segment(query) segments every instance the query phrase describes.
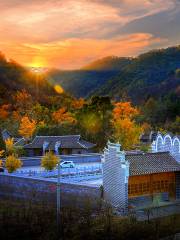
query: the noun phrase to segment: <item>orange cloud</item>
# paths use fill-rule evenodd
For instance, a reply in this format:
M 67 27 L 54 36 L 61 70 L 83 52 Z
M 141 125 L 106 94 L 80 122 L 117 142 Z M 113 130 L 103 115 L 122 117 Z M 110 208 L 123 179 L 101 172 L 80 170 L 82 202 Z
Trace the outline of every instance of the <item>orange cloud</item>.
M 153 47 L 160 42 L 160 38 L 148 33 L 137 33 L 120 36 L 121 28 L 132 21 L 165 11 L 174 9 L 176 0 L 124 0 L 120 1 L 112 0 L 43 0 L 33 0 L 29 1 L 15 0 L 0 1 L 1 16 L 0 27 L 0 50 L 4 52 L 8 58 L 12 58 L 24 65 L 60 67 L 61 68 L 77 68 L 95 59 L 109 55 L 128 56 L 133 56 L 141 52 L 150 47 Z
M 64 68 L 78 68 L 91 61 L 99 58 L 111 55 L 124 56 L 132 56 L 136 55 L 141 52 L 147 47 L 149 47 L 159 43 L 166 40 L 159 39 L 154 37 L 150 34 L 146 33 L 138 33 L 136 34 L 132 34 L 107 40 L 97 39 L 71 39 L 55 42 L 50 43 L 34 44 L 25 44 L 19 45 L 16 49 L 16 46 L 6 46 L 6 51 L 8 54 L 8 56 L 15 57 L 16 60 L 22 64 L 32 66 L 37 66 L 39 61 L 39 66 L 44 66 Z M 18 53 L 21 52 L 21 54 Z

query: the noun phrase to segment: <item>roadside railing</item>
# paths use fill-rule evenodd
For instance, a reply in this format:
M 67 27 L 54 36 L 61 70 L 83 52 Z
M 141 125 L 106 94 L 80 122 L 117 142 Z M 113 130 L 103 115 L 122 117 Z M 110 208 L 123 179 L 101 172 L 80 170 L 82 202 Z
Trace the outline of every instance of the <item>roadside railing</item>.
M 102 167 L 99 163 L 98 165 L 92 166 L 87 166 L 72 168 L 65 168 L 60 170 L 61 176 L 61 178 L 72 178 L 80 176 L 87 176 L 98 175 L 102 175 Z M 57 178 L 58 172 L 57 168 L 51 171 L 41 170 L 26 170 L 20 169 L 22 170 L 18 170 L 13 174 L 24 176 L 31 176 L 47 178 Z

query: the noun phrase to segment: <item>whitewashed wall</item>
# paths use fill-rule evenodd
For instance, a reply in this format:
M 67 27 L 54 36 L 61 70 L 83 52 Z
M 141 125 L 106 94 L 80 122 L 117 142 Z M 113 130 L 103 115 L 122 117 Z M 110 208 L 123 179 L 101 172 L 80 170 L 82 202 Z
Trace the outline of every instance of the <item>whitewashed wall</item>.
M 155 141 L 153 142 L 151 148 L 153 153 L 154 152 L 166 152 L 166 151 L 170 152 L 171 155 L 174 156 L 177 161 L 180 162 L 180 140 L 178 136 L 171 136 L 170 134 L 166 134 L 164 135 L 160 133 L 157 136 Z
M 103 166 L 103 179 L 104 197 L 106 201 L 123 213 L 126 213 L 128 204 L 128 190 L 127 185 L 128 187 L 129 168 L 129 164 L 125 159 L 125 153 L 122 151 L 120 151 L 120 146 L 119 144 L 115 144 L 108 142 L 107 148 L 105 148 L 104 153 L 102 158 Z

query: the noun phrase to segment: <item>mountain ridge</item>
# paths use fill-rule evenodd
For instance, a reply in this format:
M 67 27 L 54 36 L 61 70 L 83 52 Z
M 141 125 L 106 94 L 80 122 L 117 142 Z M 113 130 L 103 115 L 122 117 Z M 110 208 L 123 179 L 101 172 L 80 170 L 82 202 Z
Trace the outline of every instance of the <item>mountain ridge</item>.
M 68 71 L 57 71 L 55 75 L 52 71 L 49 76 L 54 80 L 55 83 L 59 83 L 64 89 L 77 97 L 90 97 L 94 95 L 108 95 L 113 98 L 120 99 L 126 93 L 129 98 L 135 103 L 141 103 L 151 96 L 160 97 L 167 94 L 171 91 L 175 92 L 180 83 L 180 78 L 176 76 L 176 70 L 180 68 L 180 46 L 176 46 L 163 49 L 152 50 L 137 57 L 132 58 L 114 57 L 116 56 L 107 57 L 97 60 L 85 66 L 78 70 Z

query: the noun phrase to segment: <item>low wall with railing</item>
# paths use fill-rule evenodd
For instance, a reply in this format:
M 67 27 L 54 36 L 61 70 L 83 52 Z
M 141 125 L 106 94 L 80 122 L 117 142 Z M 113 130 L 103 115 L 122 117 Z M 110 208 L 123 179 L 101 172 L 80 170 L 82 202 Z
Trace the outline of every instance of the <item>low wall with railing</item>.
M 75 163 L 84 163 L 101 162 L 101 154 L 94 153 L 90 153 L 88 154 L 82 154 L 64 155 L 59 155 L 61 161 L 73 161 Z M 42 156 L 35 156 L 33 157 L 21 157 L 20 159 L 22 160 L 23 164 L 24 167 L 35 166 L 40 166 L 41 162 L 41 160 Z
M 23 199 L 27 201 L 41 201 L 49 203 L 56 204 L 56 200 L 57 196 L 56 192 L 57 190 L 57 179 L 50 179 L 31 177 L 17 176 L 19 175 L 1 173 L 0 176 L 0 198 L 9 198 L 11 199 L 16 198 Z M 94 186 L 87 186 L 78 184 L 68 183 L 61 183 L 60 187 L 61 197 L 61 202 L 62 206 L 71 205 L 76 205 L 80 206 L 88 199 L 96 205 L 100 199 L 101 193 L 100 187 Z
M 62 178 L 65 177 L 82 176 L 102 174 L 102 165 L 97 163 L 98 164 L 86 166 L 80 166 L 80 165 L 73 168 L 62 168 L 60 169 L 60 173 Z M 47 171 L 43 169 L 39 168 L 40 169 L 30 169 L 22 168 L 13 173 L 16 175 L 26 176 L 43 177 L 57 177 L 58 171 L 58 169 L 57 168 L 51 171 Z M 7 172 L 6 169 L 5 172 Z

